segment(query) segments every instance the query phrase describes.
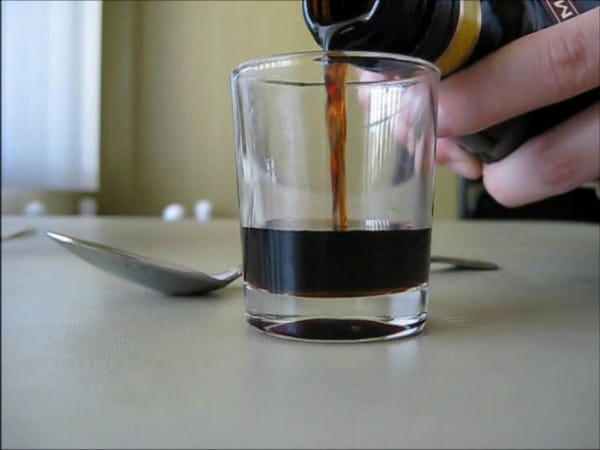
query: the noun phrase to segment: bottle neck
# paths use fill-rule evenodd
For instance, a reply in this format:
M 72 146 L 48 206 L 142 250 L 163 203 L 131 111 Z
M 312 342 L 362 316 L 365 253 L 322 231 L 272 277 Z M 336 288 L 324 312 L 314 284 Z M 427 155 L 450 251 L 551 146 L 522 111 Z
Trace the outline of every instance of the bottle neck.
M 305 21 L 315 40 L 326 50 L 354 50 L 377 51 L 405 54 L 425 59 L 438 65 L 444 76 L 519 37 L 573 17 L 600 5 L 598 0 L 417 0 L 303 0 L 303 13 Z
M 477 41 L 481 24 L 480 0 L 351 0 L 303 0 L 303 13 L 306 24 L 316 41 L 326 50 L 352 50 L 383 51 L 405 54 L 422 58 L 439 64 L 443 71 L 447 73 L 457 68 L 468 59 Z
M 304 19 L 315 40 L 326 50 L 355 50 L 400 52 L 405 53 L 407 48 L 414 45 L 421 29 L 427 26 L 431 0 L 351 0 L 303 0 L 303 11 Z

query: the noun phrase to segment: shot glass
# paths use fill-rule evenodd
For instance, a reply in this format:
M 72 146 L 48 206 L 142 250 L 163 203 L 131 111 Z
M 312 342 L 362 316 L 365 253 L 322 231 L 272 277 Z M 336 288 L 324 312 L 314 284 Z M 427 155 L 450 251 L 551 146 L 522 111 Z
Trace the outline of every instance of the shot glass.
M 392 54 L 369 52 L 334 52 L 320 51 L 278 55 L 243 63 L 231 72 L 238 191 L 244 276 L 245 315 L 248 323 L 267 334 L 292 339 L 314 341 L 367 341 L 406 337 L 421 332 L 426 324 L 429 292 L 428 282 L 434 186 L 437 96 L 440 74 L 437 68 L 424 60 Z

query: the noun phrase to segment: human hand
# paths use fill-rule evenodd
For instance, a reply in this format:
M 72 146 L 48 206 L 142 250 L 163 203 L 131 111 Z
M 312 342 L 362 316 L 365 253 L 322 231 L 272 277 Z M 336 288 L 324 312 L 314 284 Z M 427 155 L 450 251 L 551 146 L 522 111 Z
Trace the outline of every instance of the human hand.
M 439 74 L 433 70 L 429 72 L 420 68 L 415 68 L 414 76 L 419 78 L 419 82 L 405 83 L 409 69 L 390 71 L 371 70 L 360 67 L 352 67 L 356 73 L 356 77 L 360 82 L 356 88 L 357 99 L 364 109 L 371 136 L 378 136 L 374 141 L 386 142 L 392 136 L 396 144 L 395 148 L 398 153 L 397 163 L 403 166 L 397 168 L 406 175 L 419 174 L 429 175 L 431 167 L 435 164 L 433 146 L 435 139 L 435 127 L 436 105 L 434 101 Z
M 462 150 L 454 138 L 476 132 L 527 112 L 562 101 L 598 87 L 600 83 L 600 7 L 574 18 L 524 37 L 505 46 L 469 67 L 449 77 L 442 82 L 439 95 L 437 161 L 465 177 L 474 179 L 482 176 L 486 190 L 501 204 L 512 207 L 518 206 L 570 191 L 588 181 L 597 180 L 600 176 L 600 108 L 598 103 L 576 114 L 564 122 L 526 142 L 502 160 L 491 164 L 483 164 L 474 156 Z

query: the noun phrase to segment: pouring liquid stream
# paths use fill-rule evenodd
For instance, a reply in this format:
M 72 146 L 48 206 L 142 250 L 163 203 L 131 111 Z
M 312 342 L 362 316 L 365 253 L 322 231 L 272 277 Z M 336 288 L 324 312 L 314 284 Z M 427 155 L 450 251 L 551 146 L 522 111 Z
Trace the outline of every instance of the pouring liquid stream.
M 348 224 L 345 157 L 347 134 L 347 127 L 345 95 L 347 68 L 347 63 L 340 63 L 332 62 L 325 65 L 325 84 L 327 93 L 326 112 L 326 124 L 328 132 L 330 151 L 330 167 L 332 191 L 332 210 L 333 230 L 338 231 L 347 230 Z

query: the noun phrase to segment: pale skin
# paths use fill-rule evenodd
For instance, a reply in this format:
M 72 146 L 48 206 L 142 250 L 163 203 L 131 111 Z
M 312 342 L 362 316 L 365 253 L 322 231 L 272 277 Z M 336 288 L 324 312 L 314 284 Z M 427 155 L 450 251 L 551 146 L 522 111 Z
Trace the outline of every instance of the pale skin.
M 482 178 L 487 191 L 500 203 L 509 207 L 516 207 L 570 191 L 587 182 L 600 180 L 600 104 L 596 103 L 553 128 L 521 145 L 518 149 L 502 160 L 491 164 L 483 164 L 477 158 L 462 150 L 454 139 L 459 136 L 471 134 L 526 112 L 576 96 L 600 86 L 600 7 L 582 15 L 524 37 L 505 46 L 472 65 L 442 80 L 439 96 L 437 162 L 470 179 Z

